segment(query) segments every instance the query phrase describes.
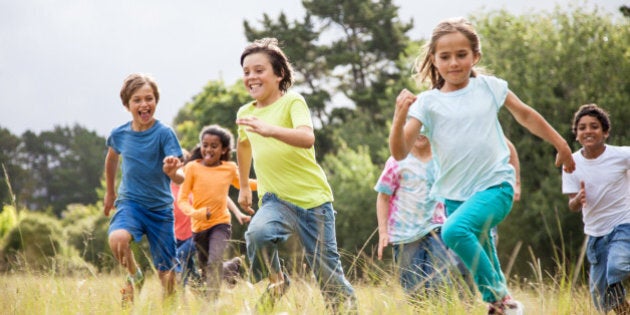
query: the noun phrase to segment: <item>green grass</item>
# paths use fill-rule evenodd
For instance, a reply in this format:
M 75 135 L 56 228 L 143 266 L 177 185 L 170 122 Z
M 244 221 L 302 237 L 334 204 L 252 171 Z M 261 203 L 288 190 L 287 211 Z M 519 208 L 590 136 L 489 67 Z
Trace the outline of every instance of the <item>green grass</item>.
M 40 275 L 26 272 L 17 274 L 5 274 L 0 276 L 0 313 L 9 314 L 252 314 L 253 307 L 266 285 L 265 281 L 253 285 L 244 281 L 239 282 L 233 289 L 223 288 L 218 302 L 210 303 L 189 291 L 178 291 L 172 300 L 163 300 L 161 286 L 156 276 L 152 275 L 148 276 L 146 284 L 132 308 L 125 310 L 121 309 L 119 292 L 124 280 L 122 275 L 103 275 L 83 277 L 71 277 Z M 359 305 L 359 314 L 456 314 L 477 315 L 486 314 L 486 307 L 479 297 L 463 298 L 456 292 L 446 292 L 438 298 L 408 301 L 396 281 L 392 277 L 381 281 L 380 285 L 373 285 L 354 283 Z M 586 287 L 570 288 L 560 282 L 547 281 L 552 284 L 530 283 L 525 282 L 520 285 L 512 284 L 511 291 L 516 298 L 523 302 L 526 308 L 526 314 L 596 314 Z M 314 281 L 294 276 L 291 289 L 274 310 L 274 314 L 325 314 L 325 308 L 321 294 Z

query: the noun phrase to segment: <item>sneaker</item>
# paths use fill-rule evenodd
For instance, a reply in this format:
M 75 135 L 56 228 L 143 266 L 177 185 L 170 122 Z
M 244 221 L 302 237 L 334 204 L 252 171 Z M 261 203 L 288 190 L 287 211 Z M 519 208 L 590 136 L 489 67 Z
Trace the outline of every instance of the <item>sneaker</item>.
M 524 315 L 524 307 L 521 302 L 514 299 L 509 295 L 505 297 L 501 301 L 490 303 L 488 307 L 488 314 L 497 315 Z
M 134 294 L 136 290 L 139 294 L 142 287 L 145 279 L 141 271 L 140 272 L 139 268 L 134 276 L 128 275 L 123 287 L 120 291 L 122 295 L 122 299 L 121 300 L 123 308 L 127 308 L 133 303 L 134 299 Z
M 238 279 L 241 275 L 243 267 L 243 262 L 242 258 L 237 256 L 223 263 L 223 278 L 227 283 L 230 288 L 234 287 L 236 284 Z
M 258 313 L 266 314 L 271 312 L 275 305 L 280 299 L 281 297 L 285 295 L 288 290 L 290 286 L 290 279 L 286 273 L 283 273 L 284 281 L 282 282 L 270 284 L 267 287 L 265 291 L 259 299 L 256 305 L 256 309 Z

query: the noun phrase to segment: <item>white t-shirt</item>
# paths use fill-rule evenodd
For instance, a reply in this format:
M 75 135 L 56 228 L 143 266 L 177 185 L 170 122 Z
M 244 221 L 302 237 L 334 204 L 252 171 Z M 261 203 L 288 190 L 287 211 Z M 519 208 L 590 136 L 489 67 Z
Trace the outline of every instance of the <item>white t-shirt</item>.
M 585 182 L 586 203 L 582 209 L 585 234 L 596 237 L 609 234 L 616 226 L 630 222 L 630 181 L 628 174 L 630 167 L 630 147 L 606 145 L 605 150 L 600 156 L 594 159 L 585 159 L 580 150 L 572 154 L 576 164 L 576 170 L 572 173 L 562 172 L 562 190 L 564 194 L 574 194 L 579 192 L 581 180 Z
M 479 75 L 475 78 L 470 78 L 468 86 L 455 91 L 444 93 L 436 89 L 422 92 L 410 109 L 408 115 L 422 122 L 427 137 L 430 141 L 435 159 L 438 163 L 439 174 L 432 191 L 433 195 L 441 198 L 462 201 L 466 200 L 475 193 L 505 182 L 515 185 L 515 170 L 508 162 L 510 155 L 498 117 L 498 111 L 504 103 L 508 92 L 507 82 L 492 76 Z

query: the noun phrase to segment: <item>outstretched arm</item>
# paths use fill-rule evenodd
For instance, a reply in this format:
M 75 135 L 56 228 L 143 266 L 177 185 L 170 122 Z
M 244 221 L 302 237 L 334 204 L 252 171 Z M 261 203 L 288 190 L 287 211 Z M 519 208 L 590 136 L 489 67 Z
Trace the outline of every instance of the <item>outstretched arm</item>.
M 564 171 L 571 173 L 575 170 L 575 165 L 570 148 L 567 143 L 557 131 L 535 110 L 521 101 L 512 91 L 509 91 L 505 102 L 507 108 L 517 121 L 520 124 L 526 128 L 535 135 L 549 142 L 555 147 L 558 152 L 555 164 L 557 166 L 563 166 Z

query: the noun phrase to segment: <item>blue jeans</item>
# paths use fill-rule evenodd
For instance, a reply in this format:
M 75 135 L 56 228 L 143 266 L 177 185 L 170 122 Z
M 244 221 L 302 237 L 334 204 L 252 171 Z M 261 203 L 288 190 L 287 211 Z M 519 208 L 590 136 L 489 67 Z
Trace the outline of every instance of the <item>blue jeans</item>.
M 190 276 L 194 280 L 201 278 L 195 266 L 194 256 L 196 252 L 194 242 L 192 237 L 185 240 L 177 240 L 177 255 L 179 262 L 176 271 L 177 272 L 182 274 L 182 284 L 183 286 L 187 285 L 188 279 Z
M 494 242 L 490 230 L 501 222 L 510 212 L 513 199 L 513 187 L 508 183 L 503 183 L 474 194 L 465 202 L 450 200 L 445 200 L 447 219 L 442 229 L 442 236 L 445 244 L 455 252 L 471 273 L 478 289 L 482 295 L 483 300 L 490 303 L 498 301 L 509 294 L 504 276 L 498 259 Z
M 591 294 L 596 308 L 601 311 L 608 311 L 621 304 L 625 299 L 626 291 L 621 282 L 630 277 L 630 224 L 622 224 L 615 227 L 609 234 L 599 237 L 589 236 L 587 246 L 587 257 L 590 264 L 590 271 L 589 282 Z
M 278 255 L 278 245 L 287 241 L 291 235 L 297 234 L 304 248 L 306 260 L 315 275 L 327 305 L 336 309 L 342 302 L 349 301 L 353 304 L 356 300 L 355 291 L 344 275 L 337 247 L 335 227 L 335 212 L 330 201 L 312 209 L 305 209 L 278 198 L 275 194 L 267 193 L 262 198 L 262 205 L 253 217 L 245 234 L 247 253 L 250 263 L 250 274 L 253 281 L 257 282 L 268 276 L 270 272 L 278 274 L 281 270 L 280 259 Z
M 433 231 L 422 238 L 413 242 L 393 245 L 394 254 L 394 258 L 400 270 L 399 280 L 404 290 L 407 294 L 422 293 L 421 288 L 432 291 L 437 292 L 440 287 L 449 283 L 448 279 L 452 264 L 448 251 L 441 239 L 439 230 Z

